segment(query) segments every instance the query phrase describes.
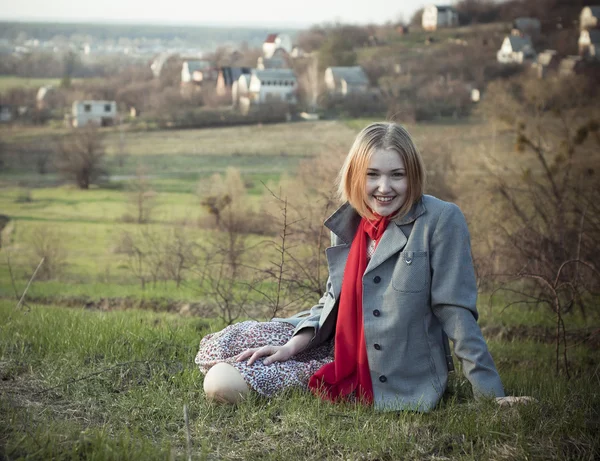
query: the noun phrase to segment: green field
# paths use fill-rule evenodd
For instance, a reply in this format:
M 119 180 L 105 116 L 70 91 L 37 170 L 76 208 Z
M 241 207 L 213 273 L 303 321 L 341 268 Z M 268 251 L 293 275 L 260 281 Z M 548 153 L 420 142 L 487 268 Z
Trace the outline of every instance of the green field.
M 266 215 L 281 221 L 281 207 L 266 187 L 287 199 L 307 225 L 321 223 L 324 215 L 303 215 L 335 177 L 335 171 L 357 132 L 373 120 L 356 119 L 193 130 L 146 131 L 102 129 L 108 177 L 88 190 L 80 190 L 63 179 L 52 169 L 41 175 L 35 160 L 70 131 L 43 127 L 0 128 L 5 149 L 0 177 L 0 214 L 11 218 L 3 233 L 0 260 L 0 386 L 0 459 L 188 459 L 183 406 L 188 408 L 191 459 L 307 459 L 363 459 L 376 460 L 417 459 L 595 459 L 600 457 L 597 331 L 600 320 L 596 309 L 566 314 L 571 380 L 555 372 L 555 317 L 545 306 L 504 308 L 512 299 L 507 295 L 483 293 L 479 297 L 480 323 L 509 394 L 535 396 L 537 404 L 501 409 L 492 402 L 473 402 L 470 386 L 459 372 L 452 377 L 450 389 L 439 408 L 431 414 L 401 413 L 382 414 L 349 405 L 330 406 L 298 391 L 269 400 L 253 397 L 236 408 L 207 404 L 202 394 L 202 377 L 192 361 L 202 335 L 221 328 L 226 320 L 200 271 L 209 260 L 198 259 L 196 270 L 187 270 L 179 287 L 173 279 L 147 280 L 143 288 L 125 249 L 126 235 L 142 240 L 145 250 L 173 241 L 178 231 L 193 248 L 204 246 L 215 252 L 242 235 L 245 248 L 240 279 L 230 290 L 237 297 L 253 289 L 247 309 L 239 319 L 269 317 L 260 307 L 276 283 L 269 277 L 253 284 L 251 267 L 271 267 L 278 255 L 272 244 L 279 242 L 281 229 L 264 225 Z M 446 193 L 461 206 L 468 219 L 476 255 L 486 254 L 497 198 L 490 190 L 493 173 L 518 175 L 529 164 L 513 152 L 514 134 L 476 118 L 408 126 L 423 154 L 429 173 L 428 190 L 437 195 Z M 215 219 L 201 204 L 203 197 L 228 191 L 210 177 L 217 173 L 224 176 L 233 167 L 240 173 L 241 183 L 232 188 L 236 209 L 246 227 L 238 236 L 217 230 Z M 135 189 L 140 169 L 153 205 L 149 223 L 133 223 Z M 37 247 L 44 246 L 46 254 L 61 260 L 53 277 L 33 279 L 21 306 L 15 307 L 41 257 Z M 303 240 L 294 250 L 306 256 L 312 248 Z M 312 294 L 302 305 L 310 306 L 319 296 Z

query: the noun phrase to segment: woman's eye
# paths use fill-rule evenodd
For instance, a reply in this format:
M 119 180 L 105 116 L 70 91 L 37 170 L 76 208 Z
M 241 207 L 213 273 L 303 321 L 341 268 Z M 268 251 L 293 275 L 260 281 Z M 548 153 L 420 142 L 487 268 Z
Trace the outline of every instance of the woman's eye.
M 373 172 L 367 172 L 367 176 L 370 177 L 377 177 L 377 173 Z
M 397 172 L 399 173 L 394 173 L 394 175 L 393 176 L 397 178 L 403 178 L 405 175 L 405 173 L 401 172 Z

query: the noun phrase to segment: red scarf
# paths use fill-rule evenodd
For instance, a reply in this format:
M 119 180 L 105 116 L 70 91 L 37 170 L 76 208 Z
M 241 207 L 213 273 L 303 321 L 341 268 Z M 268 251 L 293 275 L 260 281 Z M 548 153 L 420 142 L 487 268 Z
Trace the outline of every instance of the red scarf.
M 361 221 L 351 246 L 343 277 L 336 328 L 334 348 L 334 361 L 321 367 L 309 380 L 309 389 L 317 395 L 326 400 L 336 401 L 349 396 L 354 392 L 354 396 L 363 403 L 370 404 L 373 400 L 373 393 L 364 334 L 363 321 L 363 285 L 362 280 L 367 264 L 367 234 L 377 245 L 389 222 L 388 217 L 377 217 L 376 221 L 368 221 L 365 217 Z

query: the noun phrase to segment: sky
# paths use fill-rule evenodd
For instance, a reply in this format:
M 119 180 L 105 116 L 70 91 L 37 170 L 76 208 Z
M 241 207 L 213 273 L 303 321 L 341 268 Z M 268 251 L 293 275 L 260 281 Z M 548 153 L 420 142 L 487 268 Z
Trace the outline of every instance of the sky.
M 328 22 L 339 22 L 357 24 L 395 22 L 402 18 L 407 22 L 416 10 L 431 2 L 423 0 L 321 0 L 280 1 L 266 0 L 227 0 L 223 1 L 205 0 L 109 0 L 76 2 L 72 0 L 0 0 L 0 20 L 88 22 L 112 22 L 141 24 L 187 24 L 255 26 L 303 27 Z

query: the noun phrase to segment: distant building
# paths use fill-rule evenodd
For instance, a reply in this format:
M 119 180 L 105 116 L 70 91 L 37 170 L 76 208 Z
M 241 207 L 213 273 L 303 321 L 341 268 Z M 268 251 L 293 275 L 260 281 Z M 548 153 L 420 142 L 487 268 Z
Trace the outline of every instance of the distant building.
M 497 53 L 497 61 L 501 63 L 510 64 L 508 63 L 522 64 L 528 60 L 531 60 L 535 58 L 536 54 L 530 38 L 511 35 L 506 37 Z
M 0 122 L 3 123 L 8 123 L 12 121 L 13 117 L 12 107 L 8 105 L 4 104 L 0 104 Z
M 308 55 L 302 48 L 296 45 L 297 46 L 293 46 L 292 51 L 291 49 L 290 56 L 293 58 L 302 58 Z
M 369 90 L 370 82 L 362 67 L 358 66 L 350 67 L 330 67 L 326 69 L 324 76 L 324 83 L 330 95 L 345 96 L 351 94 L 366 94 Z
M 220 96 L 224 96 L 231 93 L 234 82 L 237 82 L 241 75 L 246 74 L 250 75 L 251 69 L 247 67 L 223 67 L 219 70 L 216 85 L 216 93 Z
M 251 73 L 249 74 L 241 74 L 237 81 L 232 84 L 232 101 L 233 107 L 240 108 L 242 112 L 247 113 L 249 109 L 250 102 L 249 93 L 249 89 L 251 77 Z
M 560 61 L 555 50 L 545 50 L 538 54 L 536 61 L 532 65 L 532 69 L 536 76 L 541 79 L 546 77 L 550 71 L 557 71 L 559 66 Z
M 117 105 L 115 101 L 99 100 L 86 100 L 82 101 L 74 101 L 72 107 L 72 127 L 82 127 L 90 124 L 94 124 L 100 126 L 109 126 L 115 124 L 117 120 Z
M 157 56 L 156 56 L 150 66 L 152 73 L 155 78 L 159 78 L 163 67 L 166 62 L 172 55 L 171 53 L 161 53 Z
M 292 69 L 270 69 L 268 70 L 252 70 L 249 83 L 248 81 L 247 101 L 242 102 L 242 97 L 240 97 L 240 105 L 257 105 L 278 102 L 290 104 L 297 104 L 297 78 Z M 239 85 L 241 80 L 237 80 Z
M 268 59 L 272 57 L 277 49 L 281 49 L 289 54 L 292 50 L 292 42 L 290 37 L 286 34 L 280 34 L 274 33 L 268 35 L 263 44 L 263 56 Z
M 527 35 L 532 36 L 541 33 L 541 22 L 538 18 L 524 17 L 520 17 L 513 20 L 513 25 L 512 34 L 515 35 L 525 36 Z
M 579 39 L 578 41 L 579 55 L 585 59 L 590 60 L 600 60 L 600 29 L 591 29 L 589 30 L 581 30 Z
M 600 4 L 595 6 L 587 6 L 582 9 L 580 16 L 580 30 L 593 29 L 600 28 Z
M 51 94 L 55 91 L 54 87 L 51 85 L 47 85 L 39 88 L 36 97 L 36 106 L 38 110 L 43 110 L 47 108 L 48 104 L 48 99 Z
M 429 5 L 424 8 L 422 16 L 422 25 L 423 29 L 431 31 L 446 27 L 457 27 L 459 24 L 459 16 L 457 10 L 450 6 L 433 5 Z
M 202 60 L 185 60 L 182 65 L 181 76 L 181 84 L 188 84 L 190 83 L 194 84 L 199 85 L 204 81 L 209 79 L 206 74 L 212 72 L 211 65 L 210 61 Z

